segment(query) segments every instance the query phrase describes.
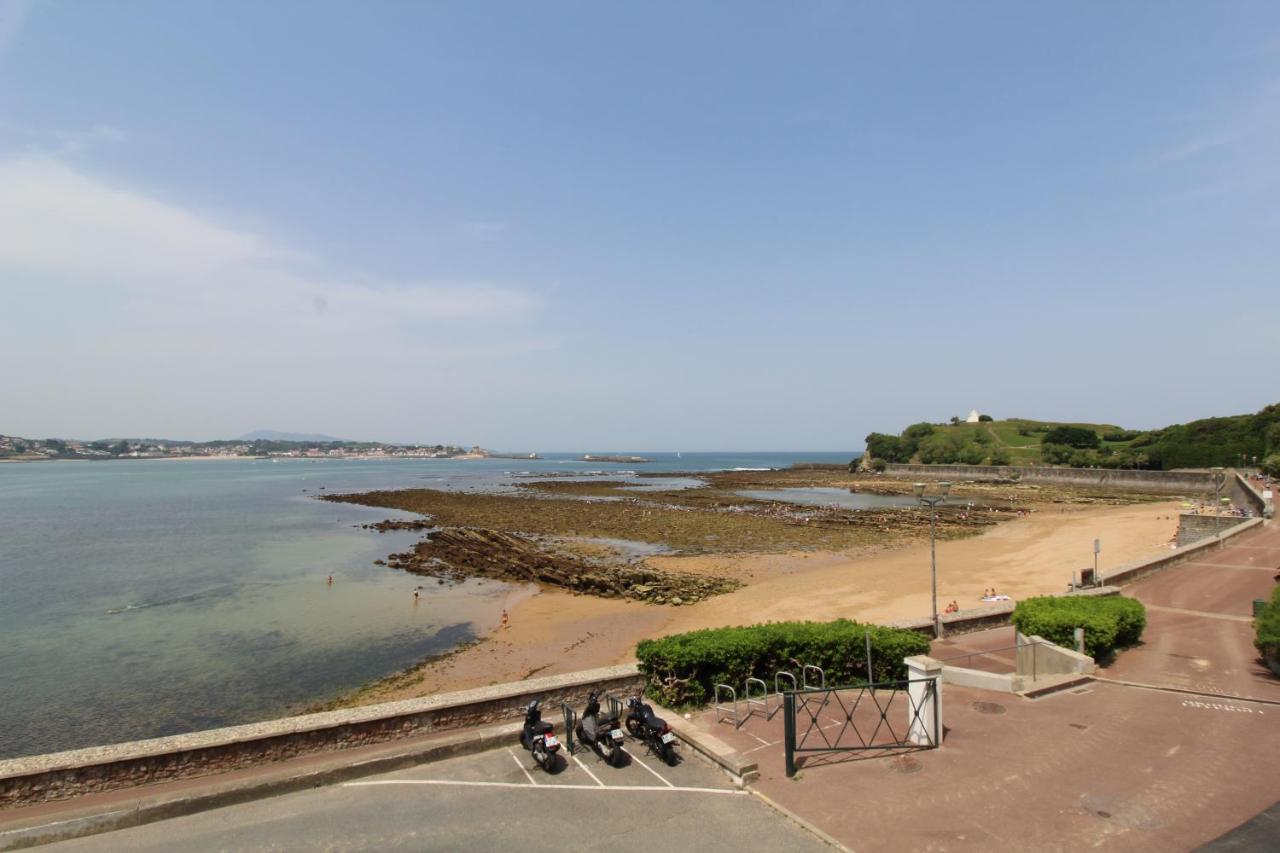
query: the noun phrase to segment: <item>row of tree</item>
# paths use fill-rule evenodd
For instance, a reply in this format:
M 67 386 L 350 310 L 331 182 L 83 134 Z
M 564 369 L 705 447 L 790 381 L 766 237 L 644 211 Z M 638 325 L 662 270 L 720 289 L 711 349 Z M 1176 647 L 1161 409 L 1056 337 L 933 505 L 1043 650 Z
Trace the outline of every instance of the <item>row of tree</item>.
M 1256 465 L 1273 476 L 1280 477 L 1280 404 L 1272 404 L 1253 414 L 1208 418 L 1144 432 L 1106 428 L 1103 433 L 1085 426 L 1041 425 L 1023 421 L 1018 431 L 1023 435 L 1041 432 L 1039 452 L 1043 463 L 1084 467 L 1160 469 L 1248 466 Z M 886 462 L 938 464 L 1009 464 L 1009 452 L 985 425 L 955 423 L 949 426 L 921 422 L 908 427 L 898 436 L 873 432 L 865 438 L 868 456 Z

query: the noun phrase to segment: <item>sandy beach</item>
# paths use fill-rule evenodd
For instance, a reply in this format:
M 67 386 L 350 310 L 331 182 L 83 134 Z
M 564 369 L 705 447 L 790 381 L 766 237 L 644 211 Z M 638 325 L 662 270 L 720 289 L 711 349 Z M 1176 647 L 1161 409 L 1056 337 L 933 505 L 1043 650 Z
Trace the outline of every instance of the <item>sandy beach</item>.
M 775 620 L 848 618 L 882 623 L 930 614 L 930 566 L 928 540 L 892 550 L 871 545 L 843 551 L 807 551 L 766 554 L 707 554 L 650 558 L 663 568 L 736 577 L 747 584 L 739 590 L 683 607 L 657 606 L 636 601 L 605 599 L 531 586 L 511 597 L 509 626 L 477 626 L 489 632 L 481 642 L 364 690 L 347 700 L 351 705 L 393 700 L 631 661 L 639 639 L 695 629 Z M 1101 570 L 1167 551 L 1177 529 L 1177 501 L 1113 507 L 1042 505 L 1028 515 L 1006 521 L 975 537 L 937 542 L 939 610 L 954 599 L 963 610 L 979 606 L 984 589 L 992 588 L 1015 599 L 1063 592 L 1073 572 L 1092 565 L 1092 540 L 1102 539 Z

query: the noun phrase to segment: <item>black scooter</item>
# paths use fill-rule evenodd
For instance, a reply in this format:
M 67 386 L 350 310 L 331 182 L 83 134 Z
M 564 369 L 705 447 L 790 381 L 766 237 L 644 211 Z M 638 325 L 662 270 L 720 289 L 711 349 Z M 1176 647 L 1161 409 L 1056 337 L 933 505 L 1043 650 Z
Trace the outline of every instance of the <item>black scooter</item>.
M 675 750 L 676 737 L 666 722 L 654 714 L 651 706 L 642 702 L 641 697 L 637 695 L 630 698 L 627 703 L 628 713 L 625 722 L 627 730 L 632 736 L 645 742 L 647 746 L 669 766 L 675 766 L 678 760 Z
M 531 752 L 537 765 L 547 772 L 552 772 L 560 745 L 554 734 L 554 727 L 549 723 L 542 721 L 538 700 L 533 700 L 525 709 L 525 717 L 522 735 L 522 746 Z
M 591 692 L 588 696 L 587 704 L 576 727 L 576 733 L 580 741 L 589 745 L 611 766 L 620 766 L 625 759 L 622 747 L 624 735 L 618 717 L 602 714 L 596 692 Z

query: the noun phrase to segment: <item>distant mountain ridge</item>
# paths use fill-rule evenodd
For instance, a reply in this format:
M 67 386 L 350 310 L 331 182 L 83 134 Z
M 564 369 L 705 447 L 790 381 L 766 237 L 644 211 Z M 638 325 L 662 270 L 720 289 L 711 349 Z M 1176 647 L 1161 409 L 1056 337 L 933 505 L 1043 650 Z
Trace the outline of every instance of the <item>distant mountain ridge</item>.
M 288 432 L 271 430 L 257 430 L 240 436 L 235 440 L 244 441 L 289 441 L 312 442 L 348 442 L 352 440 L 333 437 L 322 434 Z

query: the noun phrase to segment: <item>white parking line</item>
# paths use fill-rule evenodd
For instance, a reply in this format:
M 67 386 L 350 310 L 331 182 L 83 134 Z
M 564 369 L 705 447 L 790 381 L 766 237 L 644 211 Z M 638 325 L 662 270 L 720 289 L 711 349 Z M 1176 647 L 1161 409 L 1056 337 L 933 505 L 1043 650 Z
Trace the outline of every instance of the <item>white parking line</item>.
M 748 791 L 736 789 L 720 789 L 697 787 L 676 787 L 667 782 L 667 787 L 651 786 L 608 786 L 565 784 L 543 785 L 512 782 L 434 780 L 367 780 L 342 783 L 343 787 L 358 787 L 388 785 L 415 785 L 510 788 L 535 789 L 540 791 L 571 790 L 624 793 L 640 791 L 670 793 L 696 793 L 738 795 L 746 795 Z
M 638 763 L 666 785 L 669 788 L 675 788 L 675 786 L 656 771 L 651 768 L 645 763 L 634 753 L 629 753 L 634 761 Z
M 599 786 L 604 787 L 604 784 L 576 755 L 572 755 L 575 761 Z
M 522 772 L 528 780 L 530 785 L 536 786 L 537 784 L 528 770 L 516 756 L 512 750 L 508 748 L 508 752 L 521 770 Z

